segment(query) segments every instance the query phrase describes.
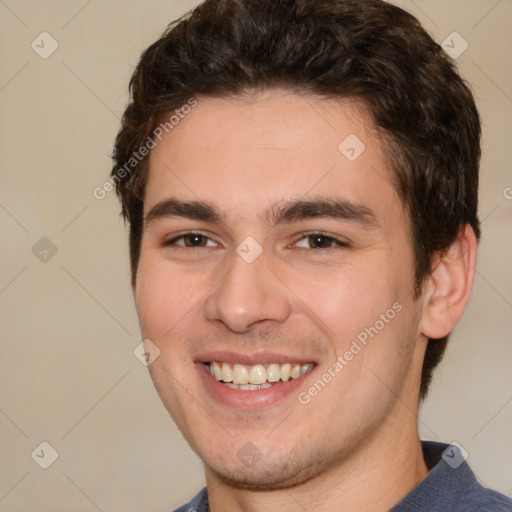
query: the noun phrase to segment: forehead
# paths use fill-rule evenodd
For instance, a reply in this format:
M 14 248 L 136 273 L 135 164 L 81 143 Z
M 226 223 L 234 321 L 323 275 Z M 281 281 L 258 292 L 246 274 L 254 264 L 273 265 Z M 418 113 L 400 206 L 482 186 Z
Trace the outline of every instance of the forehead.
M 218 204 L 228 215 L 247 216 L 258 213 L 269 205 L 292 199 L 305 198 L 309 195 L 336 195 L 358 204 L 380 205 L 384 209 L 396 203 L 397 197 L 391 184 L 391 175 L 386 163 L 384 148 L 370 117 L 362 105 L 351 101 L 335 101 L 299 95 L 283 91 L 267 91 L 242 98 L 198 98 L 198 105 L 157 143 L 150 156 L 149 174 L 145 196 L 145 212 L 170 195 L 190 200 L 201 200 Z

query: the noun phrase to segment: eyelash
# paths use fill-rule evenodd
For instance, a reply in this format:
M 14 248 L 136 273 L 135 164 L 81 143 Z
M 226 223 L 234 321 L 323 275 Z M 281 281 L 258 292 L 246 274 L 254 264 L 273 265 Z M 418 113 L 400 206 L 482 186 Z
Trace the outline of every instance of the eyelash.
M 181 239 L 183 239 L 187 236 L 201 236 L 208 239 L 213 241 L 209 236 L 204 233 L 197 231 L 189 231 L 191 232 L 186 232 L 179 235 L 171 239 L 164 241 L 162 245 L 165 247 L 172 246 L 177 246 L 176 242 Z M 185 249 L 199 249 L 203 247 L 189 247 L 178 245 L 178 247 Z
M 317 231 L 302 234 L 300 238 L 297 239 L 295 243 L 298 243 L 299 241 L 306 240 L 310 237 L 322 237 L 332 243 L 335 245 L 325 248 L 319 248 L 321 247 L 313 248 L 309 247 L 309 250 L 320 250 L 327 251 L 325 250 L 343 249 L 347 248 L 351 245 L 345 240 L 341 240 L 333 236 Z
M 336 245 L 325 248 L 318 247 L 314 248 L 308 247 L 309 250 L 323 250 L 323 251 L 350 247 L 350 243 L 319 231 L 314 231 L 312 232 L 304 233 L 294 242 L 295 244 L 310 237 L 322 237 L 331 243 Z M 170 246 L 178 247 L 182 249 L 203 249 L 205 246 L 188 247 L 183 245 L 178 245 L 176 242 L 188 236 L 200 236 L 212 241 L 213 241 L 207 234 L 197 231 L 189 231 L 181 234 L 169 240 L 165 240 L 162 244 L 163 247 L 172 247 Z

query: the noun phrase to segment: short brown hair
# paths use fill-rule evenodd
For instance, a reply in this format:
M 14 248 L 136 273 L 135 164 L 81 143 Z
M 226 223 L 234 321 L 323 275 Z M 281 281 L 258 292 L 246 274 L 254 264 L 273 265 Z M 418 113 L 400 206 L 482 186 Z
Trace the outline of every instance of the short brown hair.
M 478 240 L 480 232 L 477 214 L 478 172 L 480 156 L 480 119 L 470 90 L 458 74 L 453 62 L 413 16 L 398 7 L 379 0 L 206 0 L 188 14 L 171 24 L 162 36 L 144 52 L 130 82 L 131 101 L 126 109 L 115 144 L 112 175 L 122 206 L 122 214 L 130 226 L 130 252 L 132 279 L 136 277 L 143 227 L 143 199 L 148 170 L 148 157 L 142 158 L 132 171 L 121 174 L 120 170 L 147 140 L 164 117 L 196 97 L 228 97 L 269 88 L 285 88 L 299 93 L 334 99 L 356 98 L 368 107 L 375 125 L 386 136 L 388 157 L 394 173 L 394 185 L 409 214 L 411 235 L 415 258 L 415 297 L 419 295 L 422 281 L 430 274 L 434 254 L 446 251 L 464 225 L 470 224 Z M 442 358 L 447 342 L 446 338 L 429 341 L 423 366 L 420 396 L 425 396 L 435 368 Z

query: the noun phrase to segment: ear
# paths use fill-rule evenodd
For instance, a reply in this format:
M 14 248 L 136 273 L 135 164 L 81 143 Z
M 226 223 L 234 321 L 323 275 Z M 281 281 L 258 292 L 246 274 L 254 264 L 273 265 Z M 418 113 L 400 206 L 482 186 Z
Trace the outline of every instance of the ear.
M 446 252 L 438 256 L 428 280 L 424 287 L 424 305 L 421 326 L 421 332 L 428 338 L 437 339 L 447 336 L 452 330 L 462 315 L 470 296 L 475 272 L 477 249 L 477 241 L 473 230 L 470 225 L 466 225 L 459 233 L 456 239 Z

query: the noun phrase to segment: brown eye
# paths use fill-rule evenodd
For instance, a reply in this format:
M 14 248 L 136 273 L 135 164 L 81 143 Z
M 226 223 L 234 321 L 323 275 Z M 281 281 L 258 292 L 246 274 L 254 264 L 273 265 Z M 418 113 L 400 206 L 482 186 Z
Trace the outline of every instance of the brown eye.
M 184 245 L 187 247 L 202 247 L 206 246 L 208 238 L 203 235 L 194 233 L 192 233 L 183 236 Z
M 331 237 L 319 234 L 308 235 L 308 243 L 311 248 L 325 248 L 332 247 L 333 243 L 336 241 Z
M 338 239 L 334 237 L 326 235 L 320 232 L 304 235 L 296 244 L 296 246 L 301 248 L 308 249 L 321 249 L 342 248 L 349 247 L 349 243 Z
M 214 247 L 218 245 L 207 236 L 201 233 L 197 232 L 188 232 L 190 233 L 185 233 L 172 239 L 166 241 L 161 244 L 165 247 L 197 248 L 208 247 Z

